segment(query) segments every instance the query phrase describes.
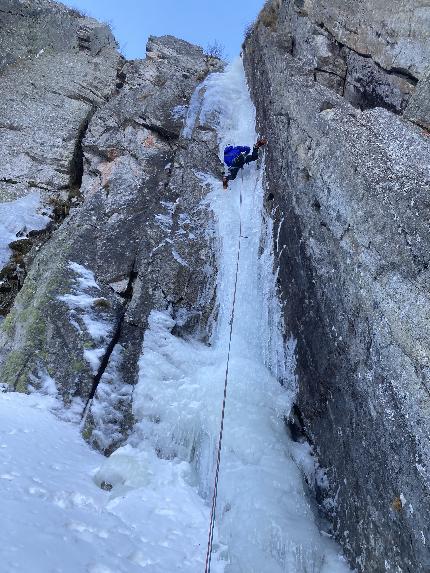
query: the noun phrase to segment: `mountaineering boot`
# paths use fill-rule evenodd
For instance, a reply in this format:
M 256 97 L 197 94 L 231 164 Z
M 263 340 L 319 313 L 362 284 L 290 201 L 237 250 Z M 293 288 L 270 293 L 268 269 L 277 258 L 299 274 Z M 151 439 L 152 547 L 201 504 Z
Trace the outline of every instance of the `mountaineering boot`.
M 263 137 L 262 137 L 258 139 L 255 145 L 255 147 L 259 148 L 267 144 L 268 142 L 267 138 Z
M 223 184 L 223 188 L 226 190 L 228 187 L 228 181 L 227 176 L 223 176 L 222 180 Z

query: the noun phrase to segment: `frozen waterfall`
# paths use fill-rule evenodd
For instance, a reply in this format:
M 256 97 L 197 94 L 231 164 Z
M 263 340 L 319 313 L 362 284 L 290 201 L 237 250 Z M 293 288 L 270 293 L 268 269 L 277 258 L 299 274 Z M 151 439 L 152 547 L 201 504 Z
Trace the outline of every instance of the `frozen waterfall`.
M 140 519 L 148 524 L 147 544 L 141 550 L 150 557 L 153 571 L 166 573 L 173 570 L 203 572 L 219 429 L 235 276 L 240 217 L 242 221 L 239 270 L 217 509 L 215 554 L 212 558 L 212 571 L 235 573 L 340 573 L 348 570 L 338 548 L 327 536 L 320 533 L 304 489 L 301 467 L 313 467 L 307 445 L 294 443 L 287 436 L 284 420 L 289 411 L 294 393 L 293 341 L 284 345 L 281 328 L 281 309 L 276 293 L 272 248 L 272 222 L 263 209 L 262 169 L 251 163 L 231 184 L 228 192 L 223 192 L 220 182 L 201 172 L 200 177 L 212 190 L 207 197 L 216 219 L 218 248 L 217 319 L 210 347 L 196 341 L 179 339 L 170 332 L 175 323 L 167 312 L 153 312 L 145 339 L 140 368 L 141 374 L 134 396 L 134 411 L 139 422 L 130 445 L 115 452 L 102 470 L 103 478 L 112 483 L 116 471 L 127 485 L 119 488 L 137 487 Z M 252 145 L 256 141 L 254 109 L 249 96 L 241 60 L 237 60 L 223 73 L 210 76 L 192 102 L 187 121 L 216 122 L 221 153 L 226 144 Z M 147 506 L 148 491 L 155 497 Z

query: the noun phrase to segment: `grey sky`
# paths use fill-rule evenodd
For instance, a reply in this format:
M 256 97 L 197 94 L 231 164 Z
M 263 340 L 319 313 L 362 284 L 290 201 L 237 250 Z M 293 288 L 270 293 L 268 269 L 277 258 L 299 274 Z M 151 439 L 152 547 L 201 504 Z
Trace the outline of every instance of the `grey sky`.
M 121 50 L 128 59 L 141 58 L 145 56 L 145 45 L 149 35 L 171 34 L 199 45 L 205 48 L 216 40 L 225 47 L 225 56 L 230 59 L 239 54 L 245 28 L 255 19 L 265 0 L 122 0 L 63 0 L 65 4 L 75 7 L 96 18 L 111 23 L 115 35 L 120 44 Z

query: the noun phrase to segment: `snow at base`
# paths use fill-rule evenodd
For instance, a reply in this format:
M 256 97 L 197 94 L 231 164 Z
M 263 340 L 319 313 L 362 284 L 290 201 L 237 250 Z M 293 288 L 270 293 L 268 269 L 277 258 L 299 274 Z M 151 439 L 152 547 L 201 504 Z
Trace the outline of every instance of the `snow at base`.
M 217 573 L 345 573 L 349 571 L 336 544 L 318 528 L 314 512 L 305 494 L 302 473 L 315 471 L 307 445 L 290 442 L 283 421 L 290 408 L 295 389 L 293 339 L 284 344 L 281 333 L 281 310 L 276 294 L 276 277 L 273 271 L 272 224 L 263 211 L 262 171 L 251 163 L 225 193 L 220 183 L 204 173 L 197 174 L 208 186 L 207 205 L 213 210 L 217 222 L 218 250 L 218 317 L 210 347 L 196 341 L 177 338 L 171 333 L 174 322 L 168 312 L 151 312 L 140 364 L 140 378 L 134 393 L 134 413 L 138 421 L 128 444 L 106 459 L 88 448 L 79 435 L 78 427 L 52 416 L 54 396 L 0 394 L 1 497 L 4 507 L 0 520 L 3 534 L 0 562 L 5 573 L 114 573 L 144 571 L 155 573 L 204 572 L 217 440 L 219 428 L 240 223 L 242 227 L 240 259 L 215 535 L 211 571 Z M 241 61 L 236 61 L 224 73 L 211 75 L 193 100 L 187 120 L 186 136 L 199 114 L 218 124 L 221 151 L 227 143 L 252 145 L 256 137 L 254 111 L 247 90 Z M 109 493 L 97 486 L 111 484 Z M 83 269 L 74 269 L 83 281 Z
M 34 394 L 30 396 L 8 393 L 0 395 L 0 528 L 2 535 L 0 554 L 0 570 L 5 573 L 135 573 L 146 571 L 153 573 L 184 572 L 202 570 L 202 548 L 206 541 L 207 513 L 200 497 L 195 490 L 181 486 L 188 478 L 189 469 L 186 463 L 172 463 L 159 459 L 152 451 L 131 457 L 127 455 L 127 447 L 114 455 L 116 469 L 106 473 L 107 479 L 116 484 L 115 494 L 100 490 L 101 476 L 96 473 L 105 458 L 89 448 L 80 435 L 78 426 L 59 420 L 49 411 L 54 405 L 54 399 Z M 122 482 L 121 473 L 129 476 L 127 482 Z M 200 563 L 200 569 L 192 568 L 196 563 Z
M 7 262 L 12 252 L 8 245 L 17 239 L 17 233 L 23 232 L 25 234 L 32 230 L 39 230 L 45 228 L 50 220 L 48 216 L 42 215 L 37 212 L 40 207 L 40 191 L 35 191 L 23 197 L 9 202 L 0 203 L 0 267 L 4 266 Z

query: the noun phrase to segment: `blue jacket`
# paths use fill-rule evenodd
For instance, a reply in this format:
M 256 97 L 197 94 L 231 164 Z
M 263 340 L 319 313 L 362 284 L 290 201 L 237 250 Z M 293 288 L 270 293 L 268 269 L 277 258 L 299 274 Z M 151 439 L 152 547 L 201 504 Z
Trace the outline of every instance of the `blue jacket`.
M 224 150 L 224 161 L 228 167 L 232 166 L 235 159 L 242 153 L 249 154 L 251 148 L 247 146 L 227 146 Z

